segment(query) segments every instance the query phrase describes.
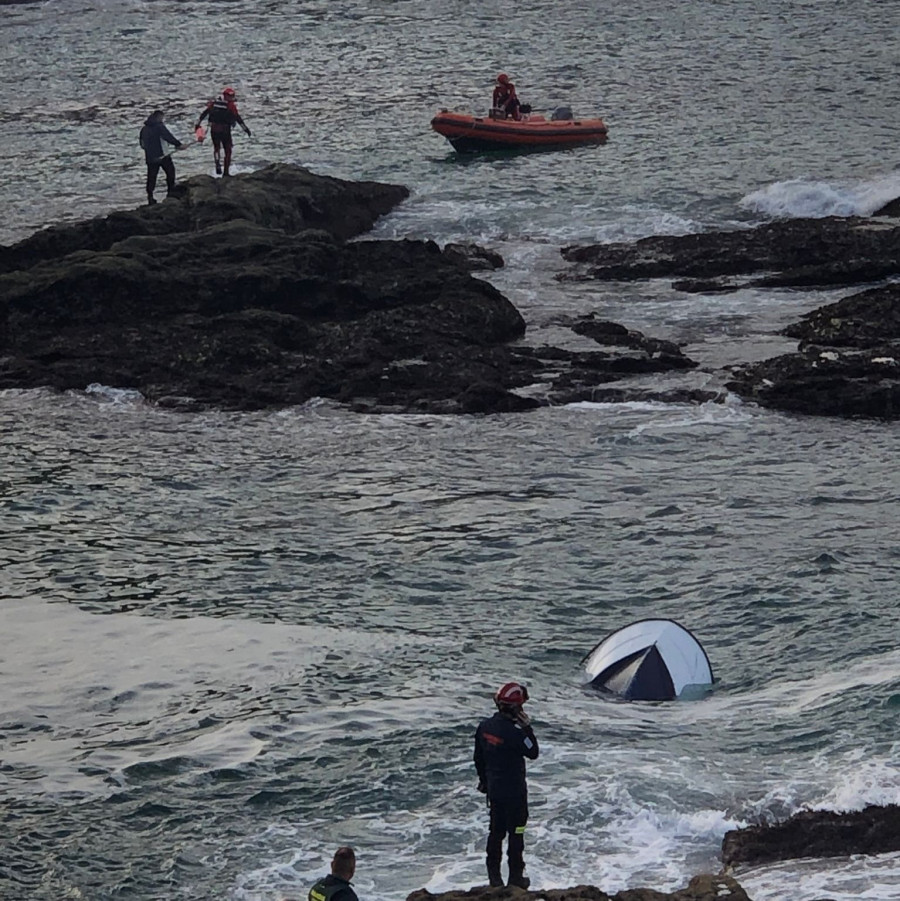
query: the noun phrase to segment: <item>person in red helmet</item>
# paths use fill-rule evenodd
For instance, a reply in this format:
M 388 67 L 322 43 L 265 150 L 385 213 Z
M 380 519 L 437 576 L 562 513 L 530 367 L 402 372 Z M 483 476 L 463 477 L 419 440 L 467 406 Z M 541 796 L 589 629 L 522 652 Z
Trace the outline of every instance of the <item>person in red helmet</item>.
M 218 99 L 208 101 L 206 109 L 200 114 L 195 125 L 195 132 L 200 129 L 202 121 L 208 117 L 214 152 L 215 170 L 217 174 L 230 175 L 233 144 L 232 129 L 235 124 L 239 125 L 249 138 L 251 133 L 239 113 L 234 89 L 226 86 Z M 221 154 L 224 149 L 224 161 Z
M 500 73 L 497 77 L 496 84 L 493 91 L 492 104 L 492 117 L 497 118 L 512 118 L 516 120 L 521 120 L 521 105 L 518 99 L 514 85 L 505 73 Z
M 507 838 L 507 853 L 509 868 L 508 885 L 528 888 L 531 882 L 524 874 L 524 833 L 528 818 L 526 771 L 525 759 L 535 760 L 539 754 L 538 742 L 523 706 L 529 697 L 527 689 L 519 682 L 507 682 L 495 694 L 496 713 L 480 722 L 475 734 L 474 762 L 479 781 L 478 790 L 486 794 L 490 812 L 490 822 L 486 848 L 486 864 L 490 886 L 502 886 L 501 864 L 503 839 Z

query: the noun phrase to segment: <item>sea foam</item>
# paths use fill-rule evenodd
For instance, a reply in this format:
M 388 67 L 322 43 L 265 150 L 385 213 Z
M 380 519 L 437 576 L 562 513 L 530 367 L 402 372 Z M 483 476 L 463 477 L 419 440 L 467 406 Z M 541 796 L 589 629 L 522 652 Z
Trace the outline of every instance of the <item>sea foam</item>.
M 741 208 L 775 218 L 822 218 L 830 216 L 869 216 L 886 204 L 900 196 L 900 172 L 893 172 L 868 180 L 852 182 L 830 182 L 805 178 L 800 178 L 776 182 L 743 197 L 740 202 Z

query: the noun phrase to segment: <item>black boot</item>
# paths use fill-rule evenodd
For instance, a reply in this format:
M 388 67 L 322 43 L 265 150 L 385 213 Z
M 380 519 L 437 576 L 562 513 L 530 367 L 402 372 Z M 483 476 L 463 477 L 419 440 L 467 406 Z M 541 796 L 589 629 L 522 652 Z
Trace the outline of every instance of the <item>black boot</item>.
M 507 885 L 518 887 L 524 889 L 528 889 L 530 886 L 530 879 L 521 872 L 515 873 L 510 873 Z
M 148 205 L 153 205 L 157 203 L 152 194 L 148 195 Z
M 489 885 L 492 887 L 502 887 L 504 884 L 499 863 L 493 863 L 489 861 L 487 864 L 487 869 L 489 880 Z

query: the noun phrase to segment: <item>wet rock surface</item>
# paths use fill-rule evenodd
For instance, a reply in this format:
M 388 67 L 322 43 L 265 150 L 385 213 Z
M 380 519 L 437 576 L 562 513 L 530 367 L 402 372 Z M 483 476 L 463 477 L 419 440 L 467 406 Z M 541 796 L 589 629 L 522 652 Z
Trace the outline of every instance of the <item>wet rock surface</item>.
M 151 402 L 183 408 L 267 409 L 327 398 L 363 412 L 487 413 L 524 411 L 543 405 L 631 400 L 698 403 L 723 399 L 727 389 L 760 404 L 791 412 L 834 416 L 900 418 L 900 283 L 900 224 L 892 217 L 779 221 L 756 228 L 563 249 L 572 266 L 562 281 L 673 279 L 673 289 L 714 294 L 749 286 L 760 290 L 852 285 L 860 291 L 805 316 L 783 333 L 798 342 L 796 352 L 748 364 L 736 359 L 702 382 L 663 383 L 658 374 L 681 375 L 698 366 L 675 343 L 643 335 L 592 313 L 555 322 L 575 339 L 576 347 L 529 344 L 522 315 L 495 288 L 472 273 L 503 267 L 499 253 L 467 242 L 439 248 L 434 242 L 357 240 L 409 195 L 405 187 L 321 177 L 297 166 L 277 165 L 226 180 L 199 176 L 181 183 L 165 202 L 73 225 L 48 228 L 11 247 L 0 247 L 0 389 L 42 387 L 80 391 L 92 384 L 137 390 Z
M 406 901 L 508 901 L 525 901 L 543 899 L 547 901 L 751 901 L 741 887 L 731 876 L 704 874 L 693 877 L 686 888 L 670 893 L 665 893 L 646 888 L 627 889 L 610 895 L 595 886 L 583 885 L 567 888 L 534 891 L 513 887 L 477 887 L 472 889 L 433 894 L 424 889 L 410 894 Z
M 876 854 L 900 851 L 900 805 L 870 805 L 862 810 L 842 813 L 827 810 L 803 811 L 778 824 L 753 826 L 727 832 L 722 844 L 722 859 L 726 866 L 777 861 L 808 857 L 824 858 L 857 854 Z
M 900 286 L 892 284 L 858 293 L 815 310 L 785 330 L 785 334 L 798 340 L 798 351 L 735 369 L 726 387 L 765 406 L 793 412 L 842 417 L 865 417 L 894 420 L 900 417 Z
M 796 352 L 745 365 L 736 359 L 724 387 L 761 405 L 795 413 L 847 417 L 900 419 L 900 284 L 890 281 L 900 277 L 900 223 L 891 218 L 832 218 L 778 221 L 747 230 L 649 238 L 633 243 L 564 248 L 563 255 L 574 267 L 559 278 L 573 281 L 672 278 L 674 290 L 720 295 L 741 288 L 771 289 L 849 286 L 865 289 L 814 311 L 782 332 L 798 341 Z M 897 211 L 897 200 L 879 212 L 884 217 Z
M 440 248 L 428 241 L 351 241 L 409 195 L 403 186 L 346 182 L 314 175 L 301 167 L 278 165 L 225 180 L 200 176 L 181 183 L 165 202 L 70 226 L 47 228 L 13 247 L 0 248 L 0 388 L 48 387 L 80 391 L 93 384 L 137 390 L 151 402 L 182 408 L 267 409 L 299 404 L 320 396 L 366 412 L 509 412 L 589 397 L 592 389 L 631 374 L 692 367 L 676 346 L 573 322 L 604 348 L 586 352 L 516 345 L 526 331 L 523 317 L 494 287 L 470 274 L 473 269 L 501 267 L 500 255 L 468 244 Z
M 648 278 L 663 278 L 703 280 L 729 279 L 713 283 L 717 290 L 737 285 L 760 287 L 789 287 L 830 286 L 866 283 L 900 274 L 900 227 L 892 220 L 883 219 L 828 217 L 819 219 L 780 220 L 757 227 L 740 230 L 645 238 L 630 244 L 593 245 L 563 248 L 562 256 L 575 265 L 571 271 L 560 276 L 561 280 L 630 280 Z
M 739 882 L 740 865 L 762 864 L 801 858 L 826 858 L 861 854 L 874 855 L 900 851 L 900 805 L 871 805 L 859 811 L 839 812 L 825 810 L 803 811 L 780 823 L 755 825 L 726 832 L 722 844 L 723 870 L 716 874 L 701 874 L 693 877 L 685 888 L 671 892 L 663 892 L 649 888 L 633 888 L 610 894 L 593 884 L 533 891 L 509 886 L 493 888 L 483 886 L 435 894 L 423 889 L 409 895 L 407 901 L 523 901 L 530 899 L 549 901 L 752 901 Z M 783 898 L 794 897 L 792 886 L 784 886 Z

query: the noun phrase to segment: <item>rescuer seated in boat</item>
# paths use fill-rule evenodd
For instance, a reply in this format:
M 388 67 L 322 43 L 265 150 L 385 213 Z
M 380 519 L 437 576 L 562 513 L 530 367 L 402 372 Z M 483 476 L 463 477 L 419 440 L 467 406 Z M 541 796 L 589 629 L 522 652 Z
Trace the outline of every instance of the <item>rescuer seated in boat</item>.
M 522 105 L 518 99 L 514 85 L 505 73 L 500 73 L 497 77 L 497 81 L 493 93 L 491 117 L 501 119 L 511 118 L 519 121 L 522 117 Z

